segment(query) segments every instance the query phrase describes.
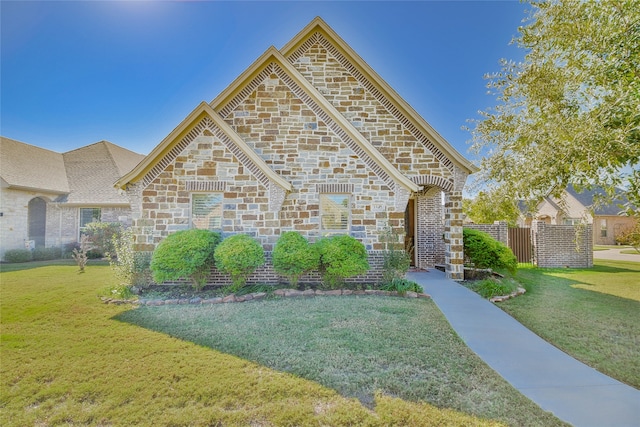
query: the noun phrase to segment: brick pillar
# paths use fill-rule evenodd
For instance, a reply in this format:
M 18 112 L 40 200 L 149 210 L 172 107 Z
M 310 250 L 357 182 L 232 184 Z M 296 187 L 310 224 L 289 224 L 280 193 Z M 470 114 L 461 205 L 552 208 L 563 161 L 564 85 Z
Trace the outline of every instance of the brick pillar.
M 445 250 L 446 276 L 453 280 L 460 281 L 464 279 L 463 248 L 462 191 L 452 191 L 445 193 L 445 226 L 444 230 Z

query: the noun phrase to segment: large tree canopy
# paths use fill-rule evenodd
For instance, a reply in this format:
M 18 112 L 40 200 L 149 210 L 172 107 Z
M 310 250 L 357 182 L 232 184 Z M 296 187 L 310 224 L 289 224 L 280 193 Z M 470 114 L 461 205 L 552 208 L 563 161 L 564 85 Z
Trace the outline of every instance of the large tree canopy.
M 488 76 L 488 87 L 497 95 L 498 105 L 481 113 L 482 118 L 476 121 L 473 131 L 473 148 L 483 155 L 482 164 L 485 179 L 499 184 L 511 194 L 522 199 L 535 199 L 548 194 L 558 196 L 569 183 L 586 188 L 601 186 L 612 196 L 616 187 L 627 187 L 627 197 L 635 208 L 632 213 L 639 215 L 640 198 L 640 2 L 633 0 L 601 1 L 562 0 L 547 2 L 531 2 L 532 9 L 514 42 L 526 51 L 525 60 L 519 63 L 503 60 L 501 71 Z

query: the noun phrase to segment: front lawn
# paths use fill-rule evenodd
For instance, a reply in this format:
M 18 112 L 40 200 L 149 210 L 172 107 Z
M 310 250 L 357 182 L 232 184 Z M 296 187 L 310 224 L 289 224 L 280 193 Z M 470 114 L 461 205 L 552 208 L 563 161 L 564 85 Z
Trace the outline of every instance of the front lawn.
M 520 268 L 517 277 L 527 288 L 527 293 L 523 296 L 503 302 L 499 306 L 531 330 L 574 357 L 608 375 L 640 389 L 640 263 L 597 259 L 592 269 L 541 269 L 530 267 Z
M 140 308 L 101 304 L 96 295 L 114 280 L 109 266 L 89 265 L 85 274 L 78 274 L 74 265 L 49 265 L 0 273 L 0 344 L 0 426 L 45 425 L 374 425 L 497 425 L 493 422 L 427 404 L 434 395 L 438 404 L 454 406 L 489 417 L 501 418 L 514 425 L 552 425 L 560 423 L 517 393 L 475 357 L 449 329 L 432 302 L 393 298 L 321 298 L 210 306 L 173 306 Z M 131 324 L 135 320 L 158 329 L 169 322 L 173 334 L 186 336 L 180 339 Z M 262 354 L 277 366 L 258 363 Z

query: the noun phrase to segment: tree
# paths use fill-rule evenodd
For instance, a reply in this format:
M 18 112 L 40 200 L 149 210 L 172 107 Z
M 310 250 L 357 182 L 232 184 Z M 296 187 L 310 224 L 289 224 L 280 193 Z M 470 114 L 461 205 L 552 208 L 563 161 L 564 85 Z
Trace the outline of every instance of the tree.
M 506 195 L 497 190 L 481 191 L 474 199 L 463 199 L 463 213 L 472 221 L 479 224 L 491 224 L 497 221 L 507 221 L 509 226 L 515 226 L 520 213 L 516 201 L 508 195 Z
M 474 150 L 483 154 L 482 165 L 485 179 L 497 183 L 516 198 L 534 200 L 546 195 L 559 196 L 569 183 L 588 189 L 599 186 L 605 189 L 611 201 L 616 188 L 625 185 L 629 213 L 640 216 L 640 164 L 640 10 L 637 0 L 602 1 L 561 0 L 548 2 L 531 2 L 532 9 L 525 25 L 519 28 L 520 35 L 513 41 L 527 52 L 522 63 L 502 60 L 502 71 L 488 76 L 488 86 L 497 97 L 498 105 L 481 113 L 472 132 Z

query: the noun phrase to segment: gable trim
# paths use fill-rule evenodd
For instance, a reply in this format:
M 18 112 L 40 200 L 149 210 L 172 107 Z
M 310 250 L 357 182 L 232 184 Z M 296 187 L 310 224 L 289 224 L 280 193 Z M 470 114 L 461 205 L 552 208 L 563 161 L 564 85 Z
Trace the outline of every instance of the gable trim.
M 116 182 L 115 187 L 124 188 L 129 184 L 133 182 L 141 181 L 143 189 L 156 179 L 159 174 L 197 137 L 207 130 L 214 134 L 234 155 L 243 165 L 248 168 L 264 186 L 274 192 L 273 185 L 281 187 L 284 194 L 292 189 L 291 184 L 281 177 L 274 171 L 267 166 L 263 159 L 258 156 L 218 115 L 207 103 L 203 102 L 190 113 L 172 133 L 167 136 L 144 160 L 129 173 Z
M 317 17 L 281 49 L 281 53 L 291 62 L 295 62 L 314 43 L 318 42 L 322 44 L 360 83 L 364 87 L 401 123 L 410 131 L 412 135 L 434 154 L 439 161 L 449 169 L 453 171 L 454 164 L 466 170 L 469 174 L 480 170 L 460 154 L 440 135 L 392 88 L 343 40 L 319 17 Z
M 253 90 L 249 91 L 245 87 L 256 88 L 270 73 L 275 73 L 288 87 L 299 98 L 337 135 L 341 138 L 344 143 L 379 177 L 392 189 L 398 183 L 409 191 L 418 191 L 419 187 L 399 171 L 377 150 L 355 128 L 343 115 L 339 113 L 331 103 L 322 96 L 318 92 L 293 66 L 277 49 L 271 47 L 242 74 L 224 91 L 212 101 L 211 108 L 217 111 L 223 119 L 227 117 L 233 109 L 251 94 Z

